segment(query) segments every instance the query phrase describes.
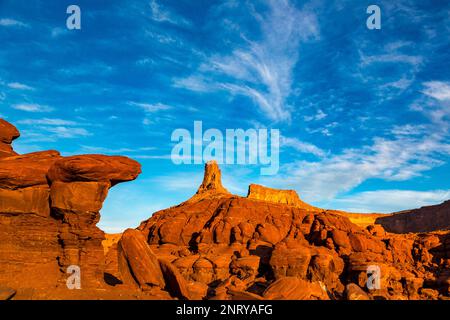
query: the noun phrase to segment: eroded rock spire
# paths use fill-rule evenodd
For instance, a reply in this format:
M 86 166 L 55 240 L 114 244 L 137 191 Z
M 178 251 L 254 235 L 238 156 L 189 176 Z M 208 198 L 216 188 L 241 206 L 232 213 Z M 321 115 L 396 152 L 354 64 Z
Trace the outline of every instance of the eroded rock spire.
M 213 160 L 206 163 L 205 165 L 203 182 L 199 187 L 196 193 L 192 198 L 187 201 L 191 202 L 194 201 L 198 201 L 207 198 L 214 198 L 226 196 L 230 196 L 231 194 L 227 189 L 223 187 L 221 180 L 221 172 L 218 165 L 216 161 Z
M 196 194 L 201 194 L 206 192 L 211 193 L 229 193 L 228 190 L 223 187 L 221 180 L 221 172 L 218 165 L 216 161 L 213 160 L 206 163 L 205 168 L 203 181 L 198 190 Z

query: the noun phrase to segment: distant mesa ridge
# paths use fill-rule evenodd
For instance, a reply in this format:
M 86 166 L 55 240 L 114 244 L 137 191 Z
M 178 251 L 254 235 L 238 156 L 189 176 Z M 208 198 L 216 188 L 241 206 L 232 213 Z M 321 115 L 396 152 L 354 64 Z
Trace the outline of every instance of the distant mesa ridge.
M 450 230 L 450 200 L 448 200 L 439 205 L 425 206 L 418 209 L 408 210 L 377 218 L 375 223 L 382 225 L 387 231 L 395 233 L 422 232 L 427 232 L 439 230 Z

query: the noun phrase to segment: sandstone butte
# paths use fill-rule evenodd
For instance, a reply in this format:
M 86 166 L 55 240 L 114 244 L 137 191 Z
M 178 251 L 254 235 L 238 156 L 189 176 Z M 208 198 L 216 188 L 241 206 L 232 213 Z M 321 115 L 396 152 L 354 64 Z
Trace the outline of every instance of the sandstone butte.
M 389 215 L 375 214 L 366 215 L 317 208 L 302 201 L 295 191 L 273 189 L 257 185 L 250 185 L 247 197 L 233 195 L 222 186 L 220 169 L 214 161 L 206 164 L 203 182 L 194 196 L 180 205 L 157 212 L 135 229 L 128 229 L 123 234 L 107 235 L 96 226 L 100 218 L 99 212 L 110 188 L 119 183 L 136 179 L 141 171 L 139 163 L 125 157 L 97 155 L 64 157 L 54 150 L 18 155 L 11 146 L 12 141 L 20 136 L 18 130 L 6 121 L 0 119 L 0 299 L 218 299 L 237 300 L 286 299 L 303 300 L 450 299 L 450 202 Z M 81 290 L 68 290 L 66 283 L 68 278 L 67 267 L 78 265 L 81 271 Z M 380 288 L 371 290 L 366 287 L 368 266 L 378 266 L 381 272 Z

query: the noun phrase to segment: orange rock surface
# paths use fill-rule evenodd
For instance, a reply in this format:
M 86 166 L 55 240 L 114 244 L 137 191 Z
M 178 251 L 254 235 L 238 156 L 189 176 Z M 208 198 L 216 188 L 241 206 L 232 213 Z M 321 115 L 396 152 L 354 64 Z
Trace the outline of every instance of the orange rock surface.
M 16 139 L 20 136 L 20 134 L 16 127 L 11 124 L 3 119 L 0 119 L 0 158 L 3 157 L 7 157 L 9 156 L 16 155 L 11 145 L 12 141 Z

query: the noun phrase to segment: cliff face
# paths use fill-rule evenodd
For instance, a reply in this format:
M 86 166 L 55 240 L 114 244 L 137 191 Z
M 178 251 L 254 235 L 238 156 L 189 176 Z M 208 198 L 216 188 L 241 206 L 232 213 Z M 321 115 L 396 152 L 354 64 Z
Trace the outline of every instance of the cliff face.
M 417 209 L 399 212 L 383 217 L 377 218 L 375 223 L 382 225 L 387 231 L 395 233 L 406 233 L 411 232 L 415 233 L 420 232 L 427 232 L 439 230 L 450 230 L 450 201 L 447 201 L 439 205 L 428 206 Z
M 260 200 L 268 202 L 283 204 L 293 206 L 307 210 L 311 210 L 320 211 L 320 209 L 312 206 L 300 200 L 298 194 L 293 190 L 282 190 L 274 189 L 259 185 L 251 184 L 249 187 L 247 198 L 250 199 Z
M 99 212 L 111 186 L 117 183 L 135 179 L 140 172 L 140 165 L 135 161 L 122 157 L 111 157 L 99 155 L 86 155 L 71 157 L 62 157 L 57 151 L 48 151 L 17 155 L 12 149 L 5 153 L 0 153 L 0 284 L 18 289 L 25 287 L 35 290 L 65 286 L 67 266 L 78 265 L 82 269 L 81 285 L 85 288 L 103 286 L 103 277 L 104 255 L 101 243 L 105 234 L 95 226 L 100 218 Z M 19 136 L 17 129 L 3 120 L 0 123 L 0 142 L 8 146 L 12 139 Z

